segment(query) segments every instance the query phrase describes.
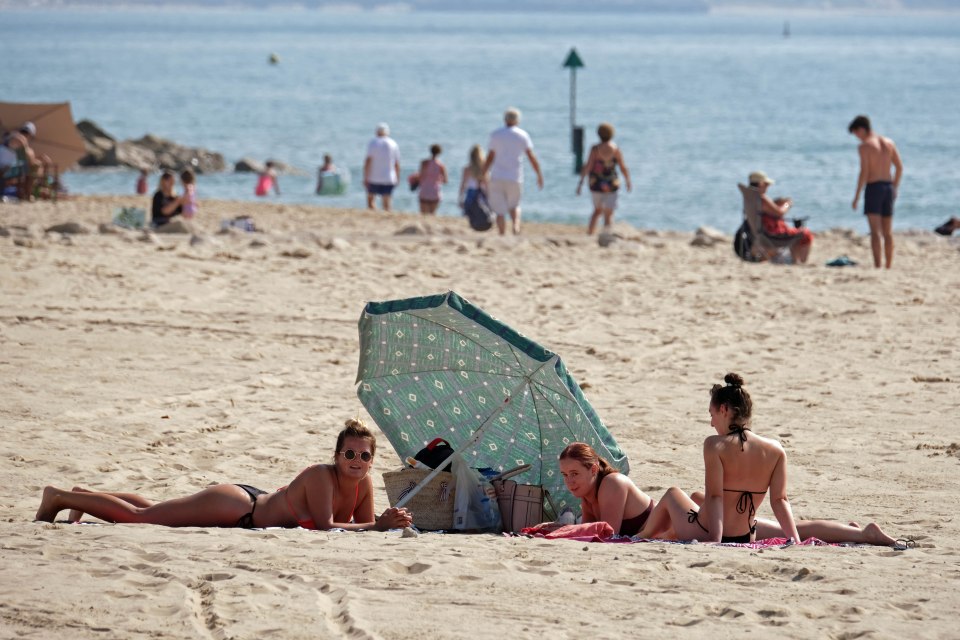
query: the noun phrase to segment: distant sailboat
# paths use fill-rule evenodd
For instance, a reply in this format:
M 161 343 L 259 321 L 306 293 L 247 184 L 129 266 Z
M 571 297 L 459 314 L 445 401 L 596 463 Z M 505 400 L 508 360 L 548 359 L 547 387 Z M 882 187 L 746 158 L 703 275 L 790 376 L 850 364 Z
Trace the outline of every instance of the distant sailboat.
M 789 21 L 785 21 L 784 23 L 783 30 L 783 37 L 785 38 L 789 38 L 791 34 L 790 29 L 790 25 Z

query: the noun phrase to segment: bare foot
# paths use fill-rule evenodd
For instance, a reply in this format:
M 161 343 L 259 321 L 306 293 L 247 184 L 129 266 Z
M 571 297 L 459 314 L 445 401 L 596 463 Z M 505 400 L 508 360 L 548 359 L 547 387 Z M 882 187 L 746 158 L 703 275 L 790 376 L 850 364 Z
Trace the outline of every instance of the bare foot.
M 61 509 L 58 506 L 59 490 L 52 486 L 48 486 L 44 488 L 41 504 L 35 516 L 36 521 L 54 522 L 54 519 Z
M 875 523 L 870 523 L 862 528 L 864 535 L 864 541 L 879 546 L 891 546 L 895 544 L 896 540 L 883 532 L 881 528 Z
M 81 510 L 70 510 L 67 519 L 68 522 L 73 523 L 79 522 L 82 518 L 84 514 Z M 79 486 L 75 486 L 71 491 L 76 492 L 91 493 L 91 491 Z

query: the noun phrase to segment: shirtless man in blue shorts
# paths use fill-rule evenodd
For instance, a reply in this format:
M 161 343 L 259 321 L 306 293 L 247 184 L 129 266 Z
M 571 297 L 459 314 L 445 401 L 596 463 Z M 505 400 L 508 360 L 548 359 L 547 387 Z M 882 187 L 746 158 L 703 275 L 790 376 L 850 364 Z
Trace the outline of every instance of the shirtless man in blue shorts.
M 875 267 L 881 268 L 881 243 L 887 269 L 891 268 L 893 253 L 892 220 L 894 203 L 902 176 L 903 167 L 899 153 L 893 141 L 872 132 L 869 117 L 860 114 L 850 124 L 848 130 L 862 142 L 859 147 L 860 169 L 855 197 L 852 204 L 853 210 L 857 209 L 861 190 L 864 190 L 864 212 L 868 219 Z M 891 178 L 891 164 L 895 170 L 895 175 Z

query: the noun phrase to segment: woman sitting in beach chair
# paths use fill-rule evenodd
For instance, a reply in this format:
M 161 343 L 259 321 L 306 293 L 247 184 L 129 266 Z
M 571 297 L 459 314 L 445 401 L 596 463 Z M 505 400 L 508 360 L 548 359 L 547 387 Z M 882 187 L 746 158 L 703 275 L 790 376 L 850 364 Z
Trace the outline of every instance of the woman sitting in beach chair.
M 186 497 L 160 502 L 154 502 L 137 494 L 90 491 L 78 488 L 69 491 L 47 486 L 35 520 L 53 522 L 60 510 L 71 509 L 69 521 L 76 522 L 85 513 L 109 522 L 154 524 L 175 527 L 231 527 L 252 528 L 275 527 L 327 530 L 334 528 L 350 530 L 385 530 L 410 526 L 413 516 L 405 509 L 389 508 L 378 517 L 374 516 L 373 485 L 369 474 L 376 448 L 375 436 L 358 420 L 349 420 L 337 439 L 334 463 L 313 465 L 300 473 L 290 484 L 271 493 L 244 484 L 218 484 Z

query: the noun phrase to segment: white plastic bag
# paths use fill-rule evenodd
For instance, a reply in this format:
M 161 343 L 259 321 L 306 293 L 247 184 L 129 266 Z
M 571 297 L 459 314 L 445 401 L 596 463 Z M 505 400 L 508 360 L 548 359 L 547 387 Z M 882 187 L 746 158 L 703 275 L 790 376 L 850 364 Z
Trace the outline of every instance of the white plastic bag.
M 454 529 L 467 530 L 499 531 L 501 527 L 501 519 L 497 504 L 496 493 L 492 486 L 485 477 L 466 463 L 459 454 L 454 454 L 451 469 L 456 479 L 456 490 L 454 508 Z

